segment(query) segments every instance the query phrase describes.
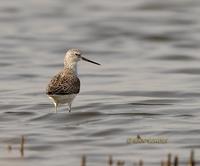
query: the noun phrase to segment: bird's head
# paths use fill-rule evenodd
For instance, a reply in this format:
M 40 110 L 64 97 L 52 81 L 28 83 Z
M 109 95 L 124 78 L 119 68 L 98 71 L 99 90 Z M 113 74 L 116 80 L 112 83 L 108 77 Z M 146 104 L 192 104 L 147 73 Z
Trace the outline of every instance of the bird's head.
M 67 66 L 73 66 L 77 64 L 80 60 L 83 60 L 97 65 L 101 65 L 99 63 L 92 61 L 82 56 L 82 55 L 79 49 L 69 49 L 66 53 L 64 61 L 64 65 Z

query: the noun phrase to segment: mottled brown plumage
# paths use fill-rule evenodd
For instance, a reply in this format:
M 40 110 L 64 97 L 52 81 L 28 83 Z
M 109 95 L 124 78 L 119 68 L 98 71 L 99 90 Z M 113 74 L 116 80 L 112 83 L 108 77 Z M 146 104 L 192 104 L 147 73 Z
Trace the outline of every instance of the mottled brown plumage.
M 48 85 L 46 92 L 47 95 L 65 95 L 74 94 L 78 94 L 80 90 L 80 81 L 79 79 L 72 70 L 68 69 L 64 69 L 64 70 L 60 72 L 52 78 L 52 79 Z

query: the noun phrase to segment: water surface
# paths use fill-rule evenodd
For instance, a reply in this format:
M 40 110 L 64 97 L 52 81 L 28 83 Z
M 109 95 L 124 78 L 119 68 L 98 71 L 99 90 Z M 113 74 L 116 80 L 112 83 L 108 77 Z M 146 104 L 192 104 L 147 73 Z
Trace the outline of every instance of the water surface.
M 200 157 L 198 152 L 200 133 L 199 125 L 200 117 L 200 56 L 200 1 L 171 0 L 164 2 L 157 0 L 140 0 L 123 2 L 119 0 L 106 1 L 88 0 L 80 1 L 60 0 L 56 1 L 50 0 L 41 1 L 35 0 L 26 1 L 22 0 L 10 1 L 2 0 L 0 8 L 0 80 L 0 134 L 0 163 L 4 165 L 33 165 L 37 164 L 50 166 L 79 165 L 82 153 L 88 156 L 88 165 L 99 166 L 106 162 L 108 155 L 112 154 L 115 159 L 125 160 L 127 165 L 132 165 L 133 161 L 137 161 L 141 158 L 150 165 L 159 164 L 161 159 L 164 159 L 167 153 L 180 154 L 181 162 L 185 162 L 189 154 L 190 149 L 196 149 L 196 158 Z M 67 111 L 67 106 L 59 107 L 59 113 L 55 114 L 53 106 L 45 94 L 46 85 L 52 76 L 62 69 L 64 54 L 68 48 L 80 48 L 83 52 L 84 56 L 103 64 L 99 67 L 82 61 L 79 66 L 79 73 L 81 81 L 81 92 L 74 102 L 71 114 Z M 139 135 L 146 137 L 164 137 L 168 139 L 168 144 L 127 144 L 127 139 Z M 20 158 L 19 145 L 21 134 L 26 137 L 24 158 Z M 9 144 L 13 147 L 11 151 L 6 150 Z

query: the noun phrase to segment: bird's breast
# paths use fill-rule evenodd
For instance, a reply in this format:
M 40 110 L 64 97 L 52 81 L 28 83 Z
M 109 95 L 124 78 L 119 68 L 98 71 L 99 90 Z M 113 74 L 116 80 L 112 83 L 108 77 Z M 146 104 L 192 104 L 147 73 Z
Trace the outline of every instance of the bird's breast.
M 59 104 L 72 103 L 73 100 L 76 96 L 76 94 L 70 94 L 68 95 L 48 95 L 48 97 L 52 100 L 54 101 L 52 102 Z

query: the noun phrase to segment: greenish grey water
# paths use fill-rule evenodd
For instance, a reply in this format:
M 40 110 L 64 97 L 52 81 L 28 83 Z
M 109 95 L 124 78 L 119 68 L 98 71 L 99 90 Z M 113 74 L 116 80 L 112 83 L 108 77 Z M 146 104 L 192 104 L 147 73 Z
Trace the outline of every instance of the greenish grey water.
M 0 7 L 0 85 L 0 161 L 1 165 L 33 165 L 37 164 L 52 166 L 79 165 L 81 155 L 85 153 L 88 157 L 88 164 L 97 166 L 106 163 L 107 156 L 111 154 L 117 159 L 126 160 L 126 165 L 132 165 L 132 162 L 142 158 L 150 165 L 158 164 L 169 152 L 180 155 L 182 163 L 187 159 L 190 149 L 196 149 L 196 158 L 200 157 L 198 153 L 200 133 L 199 125 L 200 117 L 200 39 L 200 1 L 171 0 L 166 2 L 157 0 L 115 1 L 91 1 L 87 0 L 81 1 L 60 0 L 30 1 L 20 0 L 12 1 L 2 0 Z M 66 107 L 61 107 L 58 114 L 53 113 L 54 108 L 45 94 L 46 85 L 50 78 L 62 68 L 64 55 L 67 48 L 80 48 L 83 52 L 84 56 L 103 64 L 99 67 L 88 63 L 81 62 L 79 66 L 79 73 L 81 81 L 81 91 L 79 96 L 75 99 L 71 113 L 66 112 Z M 127 144 L 127 138 L 135 137 L 139 134 L 144 137 L 164 137 L 168 139 L 168 144 Z M 26 138 L 24 158 L 21 158 L 18 150 L 21 134 Z M 7 145 L 12 145 L 12 151 L 8 152 Z

